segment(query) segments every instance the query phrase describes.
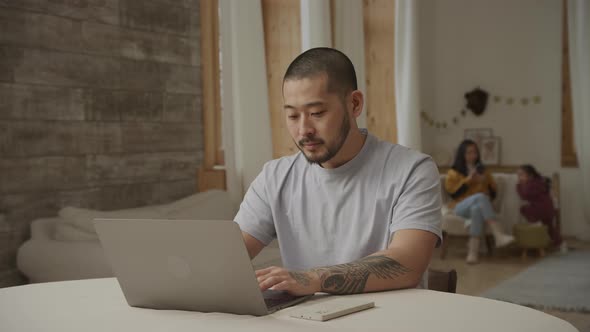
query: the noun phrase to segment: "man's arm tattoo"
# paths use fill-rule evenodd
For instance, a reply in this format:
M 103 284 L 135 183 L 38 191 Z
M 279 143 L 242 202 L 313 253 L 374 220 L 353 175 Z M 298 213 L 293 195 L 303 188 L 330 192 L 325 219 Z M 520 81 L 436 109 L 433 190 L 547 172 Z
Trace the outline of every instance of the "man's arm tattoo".
M 303 286 L 309 286 L 310 284 L 310 278 L 306 273 L 302 272 L 289 272 L 290 276 L 299 284 Z
M 380 279 L 393 279 L 409 272 L 410 270 L 392 258 L 382 255 L 377 256 L 369 256 L 354 262 L 322 268 L 312 270 L 317 273 L 320 279 L 322 291 L 337 294 L 349 294 L 362 293 L 370 276 L 373 275 Z

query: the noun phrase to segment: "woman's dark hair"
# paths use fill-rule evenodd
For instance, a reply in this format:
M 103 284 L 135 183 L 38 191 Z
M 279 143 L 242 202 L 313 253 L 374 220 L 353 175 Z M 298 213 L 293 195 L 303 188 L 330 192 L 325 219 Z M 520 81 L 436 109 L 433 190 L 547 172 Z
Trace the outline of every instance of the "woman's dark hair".
M 475 165 L 484 165 L 481 161 L 480 153 L 479 149 L 477 145 L 474 141 L 469 139 L 464 139 L 460 144 L 457 150 L 452 168 L 456 171 L 466 176 L 468 175 L 467 164 L 466 165 L 465 155 L 468 147 L 472 145 L 476 147 L 478 157 Z
M 522 170 L 528 175 L 532 178 L 539 179 L 543 179 L 548 190 L 551 188 L 551 179 L 547 177 L 542 176 L 536 169 L 535 167 L 529 164 L 525 164 L 520 166 L 521 171 Z
M 529 164 L 523 164 L 525 165 L 521 165 L 520 168 L 521 169 L 527 174 L 531 177 L 536 178 L 540 178 L 542 177 L 539 172 L 535 169 L 535 167 Z

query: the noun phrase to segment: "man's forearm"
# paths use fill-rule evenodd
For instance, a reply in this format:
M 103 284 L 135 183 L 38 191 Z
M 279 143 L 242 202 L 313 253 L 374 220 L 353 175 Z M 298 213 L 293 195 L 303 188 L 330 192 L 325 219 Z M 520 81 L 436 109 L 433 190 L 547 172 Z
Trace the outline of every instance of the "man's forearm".
M 295 295 L 306 295 L 321 292 L 336 294 L 351 294 L 417 287 L 429 263 L 438 238 L 433 232 L 411 229 L 404 229 L 396 232 L 388 248 L 350 263 L 317 268 L 305 271 L 293 271 L 280 267 L 270 267 L 256 271 L 256 274 L 261 290 L 271 289 L 287 291 Z
M 415 276 L 412 270 L 405 266 L 395 259 L 383 252 L 357 260 L 350 263 L 331 266 L 314 269 L 310 271 L 308 277 L 319 283 L 319 289 L 323 292 L 335 294 L 352 294 L 401 288 L 406 288 L 415 286 Z M 303 280 L 304 276 L 298 275 L 299 280 Z

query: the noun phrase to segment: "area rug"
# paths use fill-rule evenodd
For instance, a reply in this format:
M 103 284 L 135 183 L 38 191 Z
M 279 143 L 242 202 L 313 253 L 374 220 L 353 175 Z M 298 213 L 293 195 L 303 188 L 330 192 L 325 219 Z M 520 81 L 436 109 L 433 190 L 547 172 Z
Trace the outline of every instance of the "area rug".
M 572 311 L 590 313 L 590 251 L 575 251 L 565 254 L 554 254 L 533 265 L 519 274 L 484 292 L 481 296 L 527 306 L 538 309 L 549 310 Z

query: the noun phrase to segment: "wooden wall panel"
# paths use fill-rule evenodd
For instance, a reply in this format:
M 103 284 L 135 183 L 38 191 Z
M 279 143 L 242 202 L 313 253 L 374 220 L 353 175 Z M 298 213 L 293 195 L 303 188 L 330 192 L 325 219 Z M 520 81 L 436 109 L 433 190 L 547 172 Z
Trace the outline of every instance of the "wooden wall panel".
M 225 171 L 214 168 L 225 164 L 222 143 L 221 105 L 220 86 L 219 39 L 219 9 L 218 0 L 209 0 L 200 2 L 201 42 L 200 48 L 201 52 L 201 73 L 203 90 L 202 101 L 204 148 L 203 164 L 197 170 L 197 191 L 204 191 L 214 189 L 226 189 Z
M 224 161 L 221 140 L 221 117 L 219 55 L 219 27 L 218 4 L 217 0 L 200 1 L 201 37 L 201 61 L 203 88 L 202 104 L 203 108 L 204 148 L 204 165 L 205 169 L 210 170 L 216 165 L 223 165 Z
M 269 95 L 269 107 L 272 130 L 273 150 L 273 158 L 289 155 L 298 152 L 286 128 L 285 118 L 283 109 L 282 86 L 282 79 L 289 64 L 301 51 L 300 0 L 262 0 L 263 19 L 265 39 L 265 48 Z
M 394 18 L 395 2 L 390 0 L 363 0 L 366 76 L 366 93 L 367 101 L 365 105 L 365 109 L 367 116 L 367 127 L 371 133 L 380 138 L 394 143 L 397 142 L 397 128 L 395 106 L 394 63 Z
M 567 0 L 563 0 L 562 55 L 562 122 L 561 145 L 561 161 L 562 167 L 578 167 L 577 155 L 575 150 L 574 137 L 573 115 L 572 111 L 571 88 L 569 60 L 568 26 L 567 4 Z

